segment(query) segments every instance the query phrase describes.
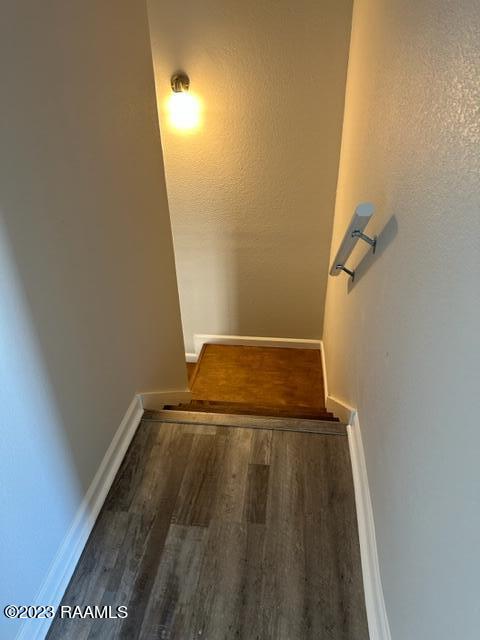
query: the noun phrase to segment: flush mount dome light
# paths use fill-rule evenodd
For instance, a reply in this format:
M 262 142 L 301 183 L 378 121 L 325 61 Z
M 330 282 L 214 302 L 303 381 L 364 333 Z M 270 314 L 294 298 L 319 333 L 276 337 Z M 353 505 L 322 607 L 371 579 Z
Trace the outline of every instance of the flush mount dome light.
M 200 121 L 200 104 L 198 98 L 190 93 L 190 81 L 188 76 L 182 72 L 178 72 L 171 77 L 171 83 L 172 93 L 169 98 L 167 106 L 171 126 L 177 130 L 187 132 L 198 128 Z

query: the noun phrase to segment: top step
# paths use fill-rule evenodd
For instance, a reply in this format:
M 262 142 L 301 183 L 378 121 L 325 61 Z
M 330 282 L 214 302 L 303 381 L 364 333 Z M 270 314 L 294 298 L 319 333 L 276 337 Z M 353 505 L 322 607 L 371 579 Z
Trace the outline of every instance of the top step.
M 217 413 L 210 413 L 206 412 L 167 410 L 158 411 L 148 410 L 144 412 L 143 419 L 168 423 L 196 424 L 201 425 L 238 427 L 245 428 L 290 431 L 329 435 L 346 436 L 346 425 L 332 420 L 326 421 L 284 417 L 249 415 Z
M 302 406 L 276 406 L 264 404 L 254 404 L 238 402 L 229 402 L 209 400 L 197 400 L 195 399 L 188 403 L 177 405 L 166 405 L 163 409 L 179 411 L 187 411 L 249 415 L 295 418 L 315 420 L 334 421 L 339 421 L 332 413 L 322 408 L 318 409 Z

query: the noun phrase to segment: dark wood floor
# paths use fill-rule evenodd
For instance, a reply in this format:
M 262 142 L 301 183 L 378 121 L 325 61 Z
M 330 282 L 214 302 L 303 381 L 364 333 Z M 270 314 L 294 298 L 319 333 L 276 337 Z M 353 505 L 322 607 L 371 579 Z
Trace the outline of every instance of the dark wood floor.
M 128 605 L 128 618 L 121 620 L 55 620 L 48 637 L 52 640 L 112 639 L 245 640 L 368 640 L 362 583 L 354 499 L 346 436 L 330 436 L 261 429 L 216 427 L 143 421 L 130 447 L 63 600 L 64 605 Z

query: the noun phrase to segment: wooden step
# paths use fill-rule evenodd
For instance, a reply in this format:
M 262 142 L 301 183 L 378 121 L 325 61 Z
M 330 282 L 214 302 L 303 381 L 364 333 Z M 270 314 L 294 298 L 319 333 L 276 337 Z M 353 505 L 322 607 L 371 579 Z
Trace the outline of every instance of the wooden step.
M 160 411 L 146 410 L 142 419 L 170 423 L 176 423 L 206 425 L 274 430 L 303 432 L 317 434 L 346 436 L 346 425 L 339 422 L 293 418 L 289 417 L 281 417 L 250 415 L 215 413 L 210 413 L 203 411 L 181 411 L 164 409 Z
M 238 402 L 229 402 L 205 400 L 194 400 L 188 403 L 177 405 L 166 405 L 163 409 L 182 411 L 191 411 L 248 415 L 256 415 L 276 417 L 285 417 L 332 421 L 339 421 L 332 413 L 322 409 L 315 409 L 310 407 L 296 406 L 278 406 L 254 404 L 250 404 Z
M 266 411 L 298 411 L 310 416 L 319 415 L 323 415 L 333 417 L 333 413 L 327 411 L 325 407 L 316 408 L 311 406 L 297 405 L 279 405 L 241 402 L 233 401 L 211 400 L 197 399 L 193 399 L 188 403 L 183 404 L 180 406 L 195 406 L 201 408 L 207 408 L 211 406 L 212 410 L 219 408 L 220 409 L 227 406 L 233 409 L 237 408 L 241 410 L 249 408 L 253 410 Z M 173 404 L 171 408 L 176 408 Z

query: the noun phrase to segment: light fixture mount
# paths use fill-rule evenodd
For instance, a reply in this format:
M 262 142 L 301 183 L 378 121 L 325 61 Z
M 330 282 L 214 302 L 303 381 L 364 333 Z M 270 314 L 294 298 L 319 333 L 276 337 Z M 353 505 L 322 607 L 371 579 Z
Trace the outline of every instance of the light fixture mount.
M 190 82 L 189 78 L 187 74 L 183 72 L 178 72 L 171 76 L 171 87 L 173 92 L 176 93 L 185 92 L 189 90 Z

